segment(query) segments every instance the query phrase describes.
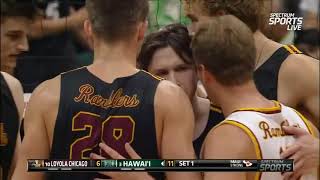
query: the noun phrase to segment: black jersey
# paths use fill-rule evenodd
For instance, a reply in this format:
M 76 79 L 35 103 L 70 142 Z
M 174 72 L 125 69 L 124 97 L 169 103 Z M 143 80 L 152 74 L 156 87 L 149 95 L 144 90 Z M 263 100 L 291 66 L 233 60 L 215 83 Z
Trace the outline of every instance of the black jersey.
M 19 115 L 18 110 L 9 87 L 2 74 L 0 72 L 1 86 L 1 97 L 0 120 L 0 175 L 2 175 L 2 180 L 6 180 L 8 175 L 8 174 L 11 164 L 13 158 L 17 135 L 19 127 Z
M 61 80 L 60 103 L 54 131 L 53 143 L 50 155 L 50 159 L 69 159 L 73 160 L 80 159 L 88 159 L 91 152 L 99 154 L 100 150 L 98 143 L 104 142 L 125 157 L 129 158 L 124 148 L 125 143 L 130 143 L 139 155 L 145 159 L 156 159 L 160 158 L 157 150 L 157 145 L 154 110 L 154 98 L 157 87 L 161 79 L 154 76 L 144 71 L 140 71 L 131 76 L 118 78 L 111 83 L 104 82 L 93 74 L 85 67 L 61 75 Z M 67 180 L 75 179 L 80 180 L 90 180 L 98 174 L 94 173 L 48 173 L 48 179 Z M 158 174 L 154 176 L 159 180 L 163 174 Z M 101 155 L 108 157 L 105 153 Z
M 277 100 L 278 98 L 278 78 L 280 69 L 282 64 L 287 58 L 290 54 L 301 54 L 302 52 L 298 50 L 295 46 L 291 45 L 285 45 L 274 52 L 272 56 L 254 72 L 254 79 L 256 86 L 260 93 L 268 99 L 273 100 Z
M 204 130 L 200 136 L 195 140 L 193 142 L 193 146 L 195 150 L 195 152 L 198 158 L 200 158 L 201 148 L 206 137 L 210 130 L 215 126 L 224 120 L 224 116 L 221 109 L 220 108 L 215 106 L 211 104 L 210 106 L 210 110 L 207 124 Z

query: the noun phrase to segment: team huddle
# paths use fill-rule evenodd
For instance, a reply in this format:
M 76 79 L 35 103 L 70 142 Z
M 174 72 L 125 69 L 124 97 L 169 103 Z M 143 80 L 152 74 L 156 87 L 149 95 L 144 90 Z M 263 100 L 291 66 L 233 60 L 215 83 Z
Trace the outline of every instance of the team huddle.
M 94 53 L 93 64 L 66 72 L 39 85 L 33 92 L 24 113 L 22 88 L 18 80 L 3 71 L 14 68 L 15 64 L 9 63 L 19 54 L 28 50 L 27 34 L 28 25 L 33 18 L 34 6 L 11 4 L 1 9 L 1 60 L 8 63 L 1 63 L 1 118 L 0 129 L 1 179 L 26 180 L 48 179 L 55 180 L 75 179 L 79 180 L 104 179 L 185 179 L 195 180 L 206 179 L 273 180 L 292 179 L 315 180 L 319 178 L 319 141 L 318 137 L 319 119 L 319 60 L 306 56 L 293 45 L 283 45 L 269 39 L 259 29 L 261 24 L 260 13 L 265 1 L 251 0 L 215 0 L 184 0 L 185 14 L 193 21 L 191 30 L 180 24 L 171 24 L 155 32 L 146 35 L 148 23 L 147 18 L 149 11 L 148 0 L 86 0 L 86 8 L 89 17 L 83 24 L 83 28 Z M 173 172 L 137 172 L 33 173 L 25 171 L 27 159 L 124 159 L 294 159 L 294 171 L 285 173 L 235 172 Z M 17 32 L 18 36 L 12 39 L 12 32 Z

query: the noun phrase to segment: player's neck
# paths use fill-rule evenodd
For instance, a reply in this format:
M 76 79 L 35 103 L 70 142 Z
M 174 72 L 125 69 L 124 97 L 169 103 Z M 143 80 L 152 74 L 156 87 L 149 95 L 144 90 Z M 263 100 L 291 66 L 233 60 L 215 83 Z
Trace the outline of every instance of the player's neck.
M 137 49 L 138 48 L 133 45 L 122 43 L 117 43 L 110 45 L 108 45 L 104 43 L 100 43 L 94 46 L 94 64 L 100 64 L 98 65 L 104 64 L 110 68 L 114 67 L 115 68 L 118 66 L 122 67 L 124 66 L 131 65 L 136 66 Z
M 94 61 L 92 65 L 88 66 L 88 70 L 93 74 L 101 79 L 106 82 L 111 83 L 117 78 L 130 76 L 138 72 L 138 70 L 136 67 L 136 56 L 137 58 L 136 48 L 132 47 L 132 49 L 128 48 L 130 46 L 124 46 L 119 44 L 119 45 L 110 46 L 104 45 L 95 46 L 94 53 Z
M 267 61 L 276 50 L 282 46 L 282 45 L 272 40 L 267 38 L 263 33 L 258 30 L 254 34 L 254 38 L 256 50 L 256 58 L 255 63 L 256 61 L 256 69 L 260 67 L 263 63 Z
M 270 101 L 268 100 L 259 93 L 255 86 L 254 82 L 250 80 L 250 82 L 240 86 L 229 88 L 229 87 L 222 90 L 218 94 L 216 99 L 219 99 L 219 105 L 221 106 L 223 113 L 226 117 L 232 113 L 233 112 L 241 108 L 261 108 L 272 107 L 275 105 Z

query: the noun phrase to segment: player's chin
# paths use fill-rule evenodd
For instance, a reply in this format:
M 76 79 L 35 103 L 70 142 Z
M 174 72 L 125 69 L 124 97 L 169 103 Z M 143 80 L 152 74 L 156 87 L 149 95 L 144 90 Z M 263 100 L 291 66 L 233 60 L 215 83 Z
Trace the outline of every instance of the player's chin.
M 16 61 L 17 57 L 17 55 L 11 54 L 4 56 L 2 60 L 1 58 L 2 62 L 3 63 L 4 63 L 8 64 L 13 62 Z
M 16 66 L 16 59 L 11 59 L 7 58 L 5 62 L 2 62 L 1 66 L 1 70 L 7 72 L 11 72 Z
M 9 58 L 5 65 L 6 66 L 9 68 L 15 68 L 16 66 L 16 56 L 11 56 L 10 60 Z

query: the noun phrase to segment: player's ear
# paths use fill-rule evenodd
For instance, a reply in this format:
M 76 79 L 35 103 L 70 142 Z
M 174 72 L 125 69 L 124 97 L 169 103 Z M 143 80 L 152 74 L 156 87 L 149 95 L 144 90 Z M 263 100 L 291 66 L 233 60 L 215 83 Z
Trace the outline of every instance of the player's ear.
M 142 41 L 144 38 L 147 31 L 148 26 L 148 22 L 146 19 L 144 22 L 139 24 L 138 29 L 138 41 Z
M 87 41 L 90 48 L 93 49 L 93 35 L 92 26 L 89 20 L 85 20 L 84 25 L 84 30 Z
M 205 80 L 205 66 L 202 64 L 198 64 L 197 67 L 197 74 L 199 79 L 202 83 L 206 83 L 204 82 Z
M 84 23 L 84 30 L 85 34 L 89 37 L 90 36 L 92 36 L 92 29 L 91 24 L 89 20 L 85 20 Z
M 202 64 L 201 64 L 199 65 L 198 66 L 198 71 L 197 69 L 198 75 L 198 76 L 201 81 L 204 85 L 207 85 L 213 82 L 215 79 L 211 72 L 209 72 L 207 68 Z

